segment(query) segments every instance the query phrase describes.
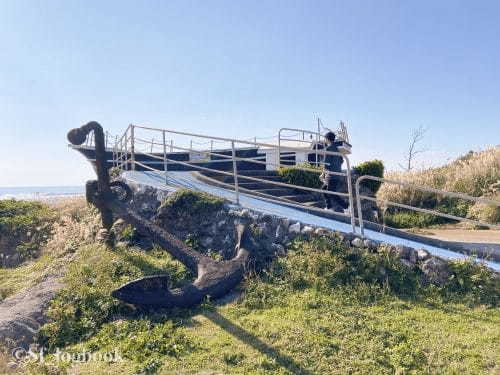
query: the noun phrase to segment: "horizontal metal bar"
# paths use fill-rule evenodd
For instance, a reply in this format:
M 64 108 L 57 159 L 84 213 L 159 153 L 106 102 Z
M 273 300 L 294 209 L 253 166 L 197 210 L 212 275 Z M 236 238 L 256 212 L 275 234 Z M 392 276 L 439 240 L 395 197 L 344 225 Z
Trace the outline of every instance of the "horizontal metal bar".
M 456 216 L 432 210 L 416 207 L 390 201 L 377 199 L 376 198 L 363 195 L 360 195 L 360 198 L 376 202 L 381 202 L 385 204 L 398 207 L 429 214 L 459 221 L 462 221 L 489 227 L 492 228 L 496 228 L 500 229 L 499 225 L 485 223 L 483 222 L 461 217 Z
M 295 189 L 308 191 L 317 192 L 324 194 L 328 194 L 342 196 L 347 197 L 350 195 L 346 193 L 335 192 L 313 188 L 306 187 L 273 181 L 268 180 L 260 179 L 253 177 L 238 174 L 238 178 L 246 179 L 259 182 L 265 182 L 266 184 L 270 184 L 278 186 L 291 188 Z M 168 158 L 167 159 L 168 162 L 175 163 L 188 166 L 197 168 L 203 170 L 214 172 L 225 175 L 234 177 L 233 173 L 222 171 L 204 167 L 198 166 L 193 165 L 187 162 L 179 161 Z M 158 156 L 146 153 L 141 153 L 141 154 L 156 158 L 162 160 L 164 159 Z
M 172 130 L 147 127 L 139 125 L 133 125 L 134 127 L 148 130 L 161 132 L 163 131 L 174 134 L 196 137 L 207 139 L 220 140 L 220 141 L 247 144 L 263 147 L 267 147 L 272 149 L 276 149 L 280 148 L 276 145 L 256 142 L 252 142 L 243 140 L 227 138 L 201 135 L 193 133 L 183 132 Z M 339 152 L 326 151 L 322 149 L 317 151 L 323 155 L 335 155 L 347 159 L 346 155 Z M 308 149 L 301 148 L 285 146 L 281 146 L 281 149 L 288 151 L 295 151 L 303 152 Z
M 244 161 L 251 162 L 259 164 L 267 165 L 271 165 L 277 167 L 290 167 L 290 165 L 283 164 L 279 164 L 267 162 L 261 162 L 254 159 L 261 158 L 265 157 L 250 158 L 246 158 L 236 157 L 235 160 L 240 161 Z M 184 148 L 179 146 L 172 146 L 173 148 L 186 151 L 193 152 L 193 151 L 209 155 L 213 155 L 225 158 L 230 158 L 232 162 L 232 156 L 216 153 L 212 151 L 201 151 L 188 148 Z M 296 168 L 294 169 L 318 173 L 323 173 L 320 170 L 311 168 L 303 167 L 297 167 L 296 165 L 292 167 Z M 346 173 L 340 172 L 329 171 L 327 173 L 346 177 L 348 175 Z M 217 160 L 213 162 L 219 162 L 222 160 Z M 209 162 L 211 161 L 206 161 Z
M 495 201 L 483 198 L 469 196 L 465 194 L 445 191 L 436 189 L 421 185 L 412 184 L 404 182 L 398 181 L 366 175 L 358 177 L 357 184 L 366 179 L 395 184 L 416 189 L 443 195 L 479 202 L 496 205 L 500 207 L 500 202 Z
M 287 201 L 281 199 L 283 198 L 275 199 L 278 198 L 264 193 L 258 193 L 264 196 L 261 197 L 263 200 L 276 203 L 277 202 L 281 203 L 288 206 L 299 208 L 306 208 L 310 210 L 319 212 L 324 213 L 324 209 L 322 209 L 315 207 L 311 207 L 300 204 L 292 201 Z M 147 169 L 157 172 L 163 172 L 160 170 L 156 169 L 146 166 L 140 162 L 135 161 L 135 163 L 142 166 Z M 234 189 L 234 185 L 218 181 L 219 184 L 227 186 L 232 189 Z M 241 190 L 245 190 L 249 192 L 248 194 L 256 194 L 252 191 L 241 187 L 238 188 Z M 344 213 L 338 212 L 334 213 L 342 216 L 349 217 L 351 216 Z M 206 170 L 207 168 L 197 166 L 193 166 L 197 168 Z M 232 173 L 222 173 L 224 174 L 233 175 Z M 266 195 L 272 198 L 263 197 Z M 241 178 L 246 176 L 239 176 Z

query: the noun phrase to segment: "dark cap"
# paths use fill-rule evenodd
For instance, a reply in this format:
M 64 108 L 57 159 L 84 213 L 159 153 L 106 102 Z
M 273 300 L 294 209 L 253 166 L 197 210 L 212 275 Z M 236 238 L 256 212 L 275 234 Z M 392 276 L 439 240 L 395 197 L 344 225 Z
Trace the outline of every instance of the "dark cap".
M 334 142 L 336 138 L 335 133 L 331 132 L 327 132 L 324 136 L 325 139 L 331 142 Z

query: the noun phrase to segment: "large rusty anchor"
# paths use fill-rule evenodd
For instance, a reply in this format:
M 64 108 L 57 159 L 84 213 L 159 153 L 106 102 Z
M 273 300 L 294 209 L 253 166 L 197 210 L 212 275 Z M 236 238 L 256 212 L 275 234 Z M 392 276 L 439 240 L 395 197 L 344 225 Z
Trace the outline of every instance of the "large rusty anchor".
M 82 145 L 89 133 L 94 130 L 97 181 L 88 181 L 86 185 L 86 195 L 88 202 L 96 206 L 101 214 L 103 227 L 109 231 L 113 223 L 113 216 L 120 218 L 135 227 L 138 232 L 149 238 L 198 276 L 193 282 L 181 288 L 175 289 L 168 289 L 169 275 L 161 275 L 145 277 L 130 282 L 112 292 L 112 296 L 130 304 L 154 307 L 189 307 L 198 304 L 206 297 L 216 298 L 224 295 L 237 285 L 243 278 L 253 244 L 245 226 L 241 225 L 236 226 L 237 239 L 235 249 L 236 254 L 233 259 L 226 261 L 217 261 L 194 250 L 165 230 L 133 212 L 126 204 L 132 193 L 125 183 L 117 181 L 110 183 L 109 173 L 107 164 L 103 130 L 100 124 L 96 122 L 90 122 L 84 126 L 71 130 L 68 134 L 68 140 L 75 145 Z M 112 238 L 107 242 L 112 243 Z

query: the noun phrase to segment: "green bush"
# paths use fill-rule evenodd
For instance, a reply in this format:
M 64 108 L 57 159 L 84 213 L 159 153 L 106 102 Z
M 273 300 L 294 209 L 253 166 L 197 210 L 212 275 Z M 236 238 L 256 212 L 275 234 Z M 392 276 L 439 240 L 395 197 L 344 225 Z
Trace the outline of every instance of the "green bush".
M 109 169 L 108 172 L 111 179 L 115 179 L 121 176 L 122 170 L 120 168 L 116 167 L 113 167 Z
M 163 213 L 168 213 L 177 215 L 180 214 L 185 213 L 193 216 L 206 214 L 214 212 L 220 209 L 224 203 L 224 199 L 202 192 L 195 191 L 187 189 L 180 189 L 173 193 L 168 195 L 161 205 L 160 210 Z
M 434 225 L 442 224 L 450 221 L 441 217 L 425 213 L 411 211 L 409 212 L 403 211 L 391 212 L 389 211 L 384 214 L 385 225 L 395 228 L 425 228 Z
M 384 163 L 380 160 L 374 160 L 368 161 L 362 163 L 355 167 L 354 166 L 354 171 L 360 176 L 366 175 L 383 178 L 384 176 Z M 369 188 L 373 193 L 377 193 L 382 183 L 378 181 L 368 180 L 364 180 L 361 184 Z
M 319 188 L 323 185 L 319 177 L 321 173 L 322 169 L 320 167 L 307 163 L 301 163 L 296 166 L 284 167 L 278 169 L 278 173 L 285 182 L 289 184 L 307 187 L 312 188 Z M 308 171 L 297 168 L 301 168 L 316 169 L 318 172 L 312 171 Z
M 8 200 L 2 200 L 0 203 L 0 238 L 4 238 L 3 245 L 7 247 L 0 249 L 0 254 L 10 254 L 13 250 L 19 252 L 21 256 L 21 260 L 34 257 L 38 255 L 40 249 L 48 239 L 51 233 L 53 224 L 56 217 L 55 212 L 46 205 L 39 202 Z
M 431 214 L 391 207 L 384 215 L 385 224 L 395 228 L 423 228 L 441 224 L 456 223 L 458 221 Z M 453 215 L 459 217 L 468 217 L 469 208 L 472 206 L 472 202 L 462 200 L 462 199 L 444 197 L 440 202 L 440 203 L 434 206 L 431 204 L 425 206 L 424 208 L 428 208 L 438 212 Z

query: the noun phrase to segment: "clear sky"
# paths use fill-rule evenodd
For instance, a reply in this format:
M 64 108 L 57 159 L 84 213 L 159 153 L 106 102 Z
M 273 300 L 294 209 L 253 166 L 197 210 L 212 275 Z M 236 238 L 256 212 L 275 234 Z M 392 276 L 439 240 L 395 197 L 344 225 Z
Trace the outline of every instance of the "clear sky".
M 314 129 L 316 115 L 320 116 L 325 124 L 335 126 L 341 119 L 349 124 L 354 162 L 381 157 L 391 169 L 402 160 L 410 130 L 421 125 L 428 127 L 426 145 L 430 150 L 420 162 L 437 164 L 460 153 L 500 143 L 500 2 L 496 1 L 190 1 L 51 1 L 0 0 L 0 186 L 45 185 L 80 185 L 95 175 L 82 156 L 67 148 L 66 131 L 94 119 L 113 133 L 121 133 L 129 123 L 144 123 L 156 126 L 223 136 L 240 137 L 271 136 L 284 126 Z

